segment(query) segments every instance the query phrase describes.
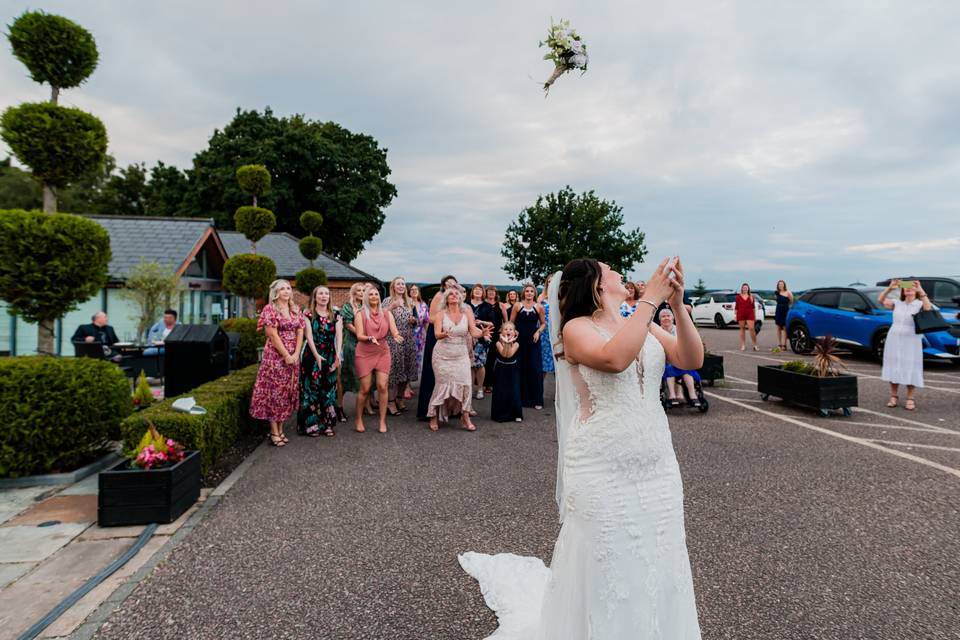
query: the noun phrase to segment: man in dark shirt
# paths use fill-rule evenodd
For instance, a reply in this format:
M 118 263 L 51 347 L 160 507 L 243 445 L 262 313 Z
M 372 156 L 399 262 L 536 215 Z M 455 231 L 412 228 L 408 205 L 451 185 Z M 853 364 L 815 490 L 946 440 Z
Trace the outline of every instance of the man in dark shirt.
M 91 324 L 80 325 L 76 330 L 71 339 L 74 342 L 99 343 L 109 347 L 118 342 L 119 340 L 113 328 L 107 322 L 107 313 L 100 311 L 93 315 Z

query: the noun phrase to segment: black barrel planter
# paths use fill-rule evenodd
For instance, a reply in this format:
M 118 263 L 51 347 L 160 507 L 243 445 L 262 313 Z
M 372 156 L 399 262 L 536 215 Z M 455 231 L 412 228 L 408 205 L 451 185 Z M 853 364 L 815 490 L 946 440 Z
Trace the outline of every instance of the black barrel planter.
M 183 460 L 172 466 L 147 470 L 131 467 L 129 459 L 99 474 L 98 523 L 102 527 L 111 526 L 174 522 L 199 499 L 201 484 L 201 457 L 199 451 L 187 451 Z
M 714 381 L 724 378 L 723 356 L 712 354 L 705 354 L 702 367 L 697 370 L 702 381 L 707 383 L 711 386 L 714 386 Z
M 850 408 L 858 405 L 858 395 L 857 376 L 844 374 L 838 376 L 822 377 L 782 369 L 779 365 L 760 365 L 758 369 L 758 379 L 757 386 L 763 400 L 767 401 L 770 396 L 776 396 L 787 402 L 817 410 L 825 417 L 832 410 L 841 410 L 844 416 L 851 416 Z

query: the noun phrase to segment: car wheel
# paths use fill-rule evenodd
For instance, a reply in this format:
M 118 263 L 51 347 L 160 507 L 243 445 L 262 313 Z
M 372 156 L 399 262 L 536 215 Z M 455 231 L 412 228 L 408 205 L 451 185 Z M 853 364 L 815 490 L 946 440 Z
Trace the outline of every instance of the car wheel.
M 715 316 L 714 320 L 716 328 L 721 329 L 726 328 L 726 323 L 723 318 L 723 317 L 719 312 Z
M 872 344 L 872 355 L 877 361 L 882 363 L 883 359 L 883 354 L 885 346 L 885 342 L 887 337 L 887 330 L 881 330 L 874 338 Z
M 812 348 L 810 336 L 807 327 L 803 324 L 797 323 L 790 327 L 788 334 L 789 343 L 793 352 L 797 354 L 802 354 L 809 353 Z

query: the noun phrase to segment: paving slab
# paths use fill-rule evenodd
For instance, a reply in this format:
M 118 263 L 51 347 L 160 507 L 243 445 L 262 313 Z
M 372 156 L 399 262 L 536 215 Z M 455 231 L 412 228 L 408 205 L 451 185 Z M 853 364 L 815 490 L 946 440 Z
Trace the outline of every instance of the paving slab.
M 0 589 L 4 588 L 25 574 L 36 566 L 37 562 L 23 562 L 19 563 L 4 563 L 0 564 Z
M 36 498 L 51 490 L 50 486 L 41 486 L 37 487 L 13 488 L 0 490 L 0 524 L 2 524 L 31 506 L 36 503 Z
M 90 523 L 65 523 L 46 527 L 39 527 L 31 525 L 7 527 L 0 527 L 0 563 L 23 562 L 39 562 L 46 559 L 81 533 L 88 527 Z
M 68 487 L 61 491 L 58 495 L 98 495 L 99 478 L 99 474 L 92 474 L 83 480 Z
M 14 518 L 6 522 L 3 526 L 37 525 L 47 522 L 76 523 L 85 523 L 89 524 L 95 522 L 97 517 L 97 495 L 57 495 L 35 504 Z

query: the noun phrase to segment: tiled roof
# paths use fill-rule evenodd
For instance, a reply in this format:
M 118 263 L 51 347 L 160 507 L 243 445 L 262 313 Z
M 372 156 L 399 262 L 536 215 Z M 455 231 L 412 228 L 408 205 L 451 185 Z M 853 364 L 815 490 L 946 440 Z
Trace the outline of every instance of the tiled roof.
M 104 227 L 110 235 L 112 257 L 108 269 L 111 280 L 123 280 L 129 271 L 141 261 L 152 261 L 176 270 L 180 268 L 190 255 L 196 244 L 212 225 L 214 220 L 206 218 L 159 217 L 88 215 L 88 217 Z
M 299 239 L 287 233 L 272 232 L 257 242 L 257 253 L 272 258 L 276 264 L 278 276 L 282 278 L 293 278 L 297 272 L 309 266 L 309 261 L 302 256 L 299 250 Z M 366 280 L 379 281 L 375 276 L 357 269 L 346 263 L 323 253 L 315 261 L 315 266 L 324 270 L 330 280 Z M 250 252 L 250 242 L 238 231 L 217 231 L 229 257 L 230 256 Z

